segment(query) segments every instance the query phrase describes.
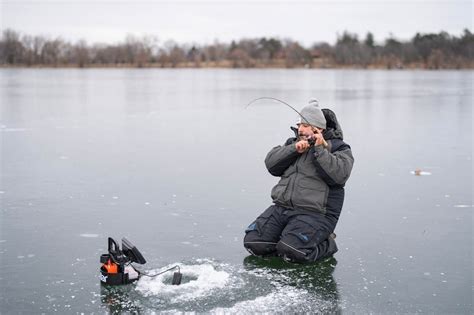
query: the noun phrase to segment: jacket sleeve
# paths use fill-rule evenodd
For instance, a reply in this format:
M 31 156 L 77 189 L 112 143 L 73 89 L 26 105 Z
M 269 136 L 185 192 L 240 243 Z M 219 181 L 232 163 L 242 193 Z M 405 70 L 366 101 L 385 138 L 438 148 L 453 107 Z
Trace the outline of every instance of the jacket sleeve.
M 329 186 L 343 186 L 350 176 L 354 161 L 351 150 L 349 145 L 345 145 L 340 147 L 336 152 L 330 153 L 327 149 L 322 146 L 316 146 L 314 150 L 314 163 L 318 173 Z
M 267 155 L 265 159 L 265 164 L 269 172 L 274 176 L 281 176 L 288 167 L 294 163 L 300 154 L 296 151 L 295 140 L 291 138 L 287 140 L 284 146 L 278 146 L 273 148 Z

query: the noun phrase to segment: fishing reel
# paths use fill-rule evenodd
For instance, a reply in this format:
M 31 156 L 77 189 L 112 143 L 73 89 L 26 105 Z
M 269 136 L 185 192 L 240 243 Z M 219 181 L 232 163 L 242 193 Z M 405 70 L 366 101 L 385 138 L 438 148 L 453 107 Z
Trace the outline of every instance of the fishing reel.
M 306 137 L 306 139 L 310 146 L 314 146 L 316 141 L 316 139 L 313 135 L 311 136 Z
M 306 140 L 310 146 L 314 146 L 316 141 L 316 139 L 314 135 L 308 135 L 310 136 L 304 135 L 300 135 L 299 138 L 299 140 Z
M 146 263 L 145 259 L 138 249 L 126 238 L 122 238 L 122 250 L 113 238 L 109 237 L 108 240 L 108 253 L 100 255 L 100 262 L 102 265 L 100 268 L 100 279 L 102 284 L 107 285 L 120 285 L 129 284 L 137 280 L 142 276 L 154 277 L 174 269 L 178 269 L 178 271 L 174 273 L 172 283 L 174 285 L 178 285 L 181 283 L 182 275 L 179 270 L 179 266 L 175 266 L 164 271 L 151 275 L 136 269 L 132 264 L 133 263 L 141 264 L 142 265 Z

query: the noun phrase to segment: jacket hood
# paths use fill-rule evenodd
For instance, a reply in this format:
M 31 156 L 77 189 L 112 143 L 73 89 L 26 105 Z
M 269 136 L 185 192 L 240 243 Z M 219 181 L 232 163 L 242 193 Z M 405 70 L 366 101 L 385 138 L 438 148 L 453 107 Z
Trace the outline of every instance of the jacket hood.
M 328 109 L 324 108 L 326 109 L 322 109 L 322 111 L 325 117 L 326 121 L 326 128 L 323 133 L 323 137 L 328 140 L 334 139 L 338 139 L 343 140 L 343 133 L 342 129 L 339 124 L 335 114 L 332 110 Z M 298 137 L 298 128 L 292 127 L 290 128 L 295 132 L 295 137 Z
M 326 109 L 322 109 L 322 111 L 326 119 L 326 128 L 324 132 L 323 133 L 324 138 L 327 139 L 338 139 L 343 140 L 343 132 L 341 127 L 337 119 L 335 114 L 332 110 L 328 109 L 324 108 Z

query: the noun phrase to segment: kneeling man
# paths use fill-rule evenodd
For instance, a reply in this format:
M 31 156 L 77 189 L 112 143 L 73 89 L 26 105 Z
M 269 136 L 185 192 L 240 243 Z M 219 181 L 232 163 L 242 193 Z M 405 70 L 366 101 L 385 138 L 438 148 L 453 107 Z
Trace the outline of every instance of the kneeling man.
M 354 161 L 350 146 L 343 141 L 343 134 L 334 112 L 328 109 L 320 109 L 316 100 L 312 100 L 302 110 L 298 128 L 292 128 L 296 136 L 288 139 L 284 145 L 273 148 L 267 155 L 265 162 L 268 171 L 274 176 L 280 177 L 279 183 L 270 191 L 274 204 L 264 211 L 245 231 L 244 246 L 252 254 L 258 256 L 278 255 L 289 261 L 296 262 L 311 262 L 334 254 L 337 250 L 334 231 L 342 209 L 344 198 L 344 186 L 350 175 Z

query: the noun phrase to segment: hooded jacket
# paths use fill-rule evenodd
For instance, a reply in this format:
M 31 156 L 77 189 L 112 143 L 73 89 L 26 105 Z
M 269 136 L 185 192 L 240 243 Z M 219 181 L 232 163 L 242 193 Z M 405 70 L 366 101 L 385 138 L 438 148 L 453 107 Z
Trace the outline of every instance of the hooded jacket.
M 293 128 L 296 137 L 289 138 L 284 145 L 273 148 L 266 156 L 265 163 L 268 170 L 272 175 L 281 177 L 277 185 L 273 187 L 271 194 L 274 203 L 281 206 L 292 209 L 316 212 L 324 215 L 335 225 L 339 217 L 344 202 L 344 186 L 350 175 L 354 161 L 350 146 L 343 141 L 343 133 L 335 114 L 330 109 L 322 109 L 327 122 L 327 126 L 322 135 L 328 143 L 328 147 L 318 146 L 313 146 L 308 150 L 301 154 L 296 151 L 297 129 Z

